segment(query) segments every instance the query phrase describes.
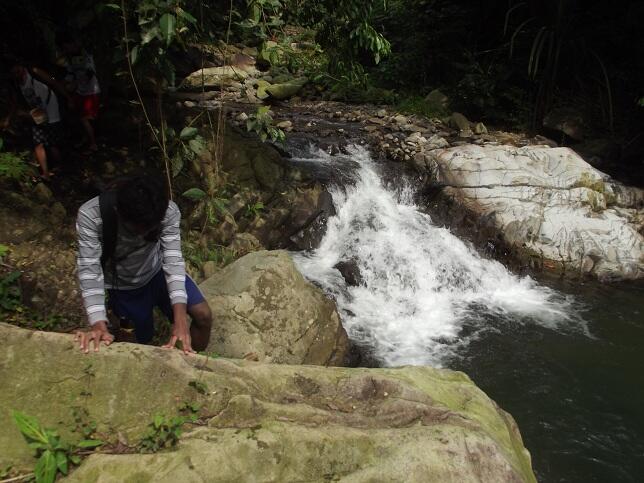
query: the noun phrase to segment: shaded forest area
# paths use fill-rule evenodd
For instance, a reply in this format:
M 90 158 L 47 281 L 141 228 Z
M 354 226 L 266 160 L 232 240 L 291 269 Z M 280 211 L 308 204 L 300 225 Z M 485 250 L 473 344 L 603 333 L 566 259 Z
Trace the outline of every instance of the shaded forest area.
M 544 134 L 557 142 L 576 146 L 583 155 L 610 158 L 612 166 L 603 168 L 628 182 L 641 184 L 644 137 L 644 31 L 641 27 L 644 4 L 631 0 L 609 2 L 571 0 L 523 1 L 430 0 L 346 2 L 335 0 L 250 0 L 242 1 L 152 0 L 117 3 L 68 0 L 59 1 L 9 1 L 0 5 L 0 19 L 4 34 L 0 43 L 4 86 L 9 65 L 17 57 L 56 72 L 56 34 L 72 31 L 94 55 L 106 104 L 113 97 L 134 98 L 127 70 L 121 6 L 130 25 L 130 49 L 139 51 L 133 68 L 147 95 L 158 94 L 210 60 L 194 46 L 214 45 L 221 40 L 256 47 L 267 64 L 307 76 L 317 88 L 310 95 L 346 101 L 397 104 L 404 111 L 440 116 L 455 110 L 498 127 Z M 449 111 L 425 101 L 425 95 L 437 88 L 450 99 Z M 146 14 L 153 23 L 163 18 L 163 12 L 173 14 L 172 33 L 162 32 L 164 25 L 145 23 Z

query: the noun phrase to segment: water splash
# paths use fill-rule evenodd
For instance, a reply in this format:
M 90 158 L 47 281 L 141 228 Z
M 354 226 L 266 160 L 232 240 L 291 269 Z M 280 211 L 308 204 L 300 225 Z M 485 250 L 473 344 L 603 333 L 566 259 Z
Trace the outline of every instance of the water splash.
M 335 187 L 331 193 L 338 214 L 329 220 L 327 232 L 318 249 L 311 252 L 293 254 L 300 271 L 335 298 L 350 339 L 372 350 L 373 355 L 386 366 L 431 364 L 440 366 L 470 341 L 486 330 L 500 330 L 503 324 L 536 323 L 559 330 L 573 325 L 571 300 L 553 290 L 538 284 L 529 277 L 517 277 L 496 261 L 484 259 L 447 229 L 434 225 L 430 217 L 413 204 L 413 191 L 408 184 L 396 192 L 385 187 L 366 148 L 352 146 L 347 156 L 331 156 L 321 151 L 306 157 L 306 162 L 353 168 L 354 184 Z M 335 266 L 339 261 L 352 261 L 358 266 L 363 283 L 356 287 L 349 287 Z

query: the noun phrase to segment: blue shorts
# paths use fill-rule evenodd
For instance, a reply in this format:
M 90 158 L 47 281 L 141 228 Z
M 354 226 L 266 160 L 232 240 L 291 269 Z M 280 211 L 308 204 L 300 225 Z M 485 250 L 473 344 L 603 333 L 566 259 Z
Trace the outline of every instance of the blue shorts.
M 109 298 L 109 306 L 116 316 L 129 321 L 134 325 L 137 342 L 143 344 L 150 343 L 154 335 L 154 325 L 153 310 L 156 306 L 164 313 L 169 320 L 173 322 L 173 311 L 163 270 L 160 270 L 147 284 L 139 288 L 130 290 L 122 290 L 112 289 L 108 290 Z M 200 290 L 192 279 L 187 274 L 185 286 L 187 295 L 187 303 L 188 307 L 204 302 L 204 297 Z

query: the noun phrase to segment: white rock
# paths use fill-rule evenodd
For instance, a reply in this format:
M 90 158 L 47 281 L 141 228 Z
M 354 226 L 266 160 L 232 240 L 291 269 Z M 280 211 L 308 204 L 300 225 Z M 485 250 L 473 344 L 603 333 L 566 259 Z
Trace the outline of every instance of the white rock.
M 446 185 L 445 193 L 459 203 L 487 220 L 492 220 L 496 228 L 508 243 L 518 249 L 525 247 L 547 259 L 582 273 L 590 272 L 601 279 L 634 279 L 644 277 L 644 212 L 641 201 L 644 197 L 643 190 L 622 186 L 588 164 L 571 149 L 536 146 L 518 147 L 465 144 L 458 147 L 431 151 L 430 154 L 437 168 L 438 181 Z

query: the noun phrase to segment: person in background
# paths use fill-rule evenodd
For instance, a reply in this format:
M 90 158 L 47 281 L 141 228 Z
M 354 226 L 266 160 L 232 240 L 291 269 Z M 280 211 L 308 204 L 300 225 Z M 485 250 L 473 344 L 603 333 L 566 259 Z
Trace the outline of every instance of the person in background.
M 109 305 L 116 316 L 133 324 L 137 343 L 147 344 L 151 342 L 155 332 L 153 311 L 157 306 L 172 323 L 172 336 L 164 347 L 172 349 L 179 340 L 185 353 L 206 350 L 210 336 L 212 317 L 210 307 L 193 280 L 186 273 L 181 249 L 180 226 L 180 211 L 175 203 L 168 200 L 167 191 L 162 180 L 152 176 L 133 176 L 122 180 L 99 196 L 91 199 L 80 207 L 77 218 L 78 250 L 77 266 L 79 281 L 90 330 L 78 332 L 76 336 L 82 351 L 88 352 L 92 343 L 97 352 L 101 343 L 108 345 L 115 339 L 109 331 L 104 290 L 108 290 Z M 193 323 L 188 323 L 188 313 Z
M 100 100 L 100 88 L 92 55 L 87 52 L 76 39 L 68 34 L 62 34 L 58 40 L 64 57 L 61 62 L 67 73 L 65 80 L 67 90 L 71 93 L 68 100 L 71 109 L 78 114 L 84 131 L 89 151 L 94 152 L 98 150 L 96 139 L 94 123 L 98 115 Z
M 33 122 L 32 133 L 34 152 L 35 157 L 40 167 L 42 179 L 46 181 L 50 179 L 49 153 L 56 162 L 61 160 L 60 146 L 62 138 L 61 118 L 56 94 L 50 85 L 55 82 L 47 72 L 35 68 L 30 71 L 23 63 L 16 63 L 11 67 L 10 74 L 18 89 L 21 93 L 29 108 L 29 114 Z M 19 112 L 17 99 L 11 99 L 8 115 L 0 125 L 5 129 L 9 126 L 14 115 Z

